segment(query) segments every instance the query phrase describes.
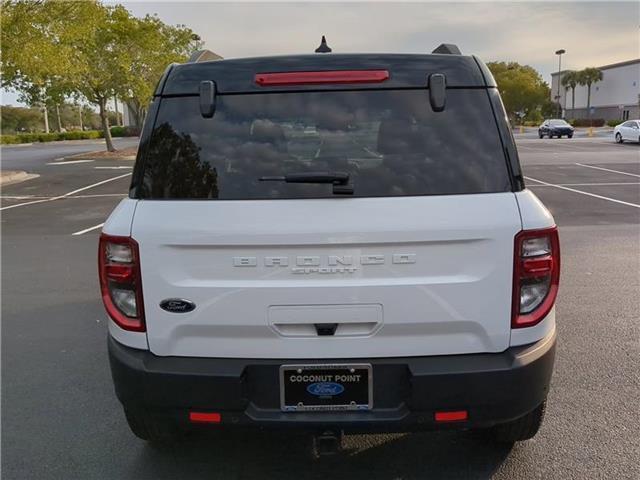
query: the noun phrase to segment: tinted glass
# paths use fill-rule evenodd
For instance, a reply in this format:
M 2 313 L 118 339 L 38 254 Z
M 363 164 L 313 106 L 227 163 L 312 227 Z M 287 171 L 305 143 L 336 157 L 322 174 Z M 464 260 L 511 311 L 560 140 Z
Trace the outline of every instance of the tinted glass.
M 299 184 L 259 180 L 261 177 L 310 172 L 348 172 L 355 197 L 460 194 L 510 191 L 510 183 L 505 158 L 486 90 L 448 90 L 445 112 L 435 113 L 431 110 L 427 90 L 402 90 L 307 92 L 218 96 L 214 118 L 205 119 L 200 114 L 198 97 L 163 98 L 151 138 L 138 197 L 160 199 L 268 199 L 334 197 L 333 188 L 327 184 Z
M 565 121 L 563 120 L 552 120 L 548 123 L 553 126 L 566 126 L 569 124 Z

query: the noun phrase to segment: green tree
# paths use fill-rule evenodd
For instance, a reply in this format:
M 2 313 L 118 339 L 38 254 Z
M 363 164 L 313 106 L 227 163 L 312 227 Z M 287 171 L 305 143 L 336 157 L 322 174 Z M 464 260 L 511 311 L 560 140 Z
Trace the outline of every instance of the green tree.
M 591 95 L 591 88 L 592 84 L 602 80 L 603 76 L 602 71 L 596 68 L 590 67 L 582 70 L 578 72 L 578 82 L 580 85 L 587 86 L 587 110 L 589 118 L 591 117 L 590 107 Z
M 79 42 L 74 45 L 74 54 L 80 67 L 78 74 L 75 79 L 74 85 L 78 92 L 86 99 L 97 106 L 101 121 L 101 127 L 105 140 L 107 151 L 115 151 L 109 127 L 109 116 L 107 108 L 107 101 L 115 96 L 121 96 L 126 90 L 126 84 L 131 64 L 131 58 L 130 51 L 133 38 L 130 32 L 135 26 L 135 21 L 126 9 L 120 5 L 105 7 L 96 2 L 79 2 L 83 10 L 83 15 L 91 25 L 87 35 Z
M 574 71 L 567 71 L 563 76 L 561 80 L 561 84 L 565 87 L 565 91 L 568 87 L 572 92 L 572 113 L 575 109 L 575 89 L 579 83 L 579 77 L 578 72 Z
M 200 38 L 184 25 L 172 26 L 166 25 L 155 16 L 149 16 L 139 19 L 133 16 L 121 5 L 103 5 L 96 0 L 75 1 L 31 0 L 2 1 L 2 31 L 1 35 L 2 86 L 18 90 L 21 101 L 45 108 L 45 124 L 47 120 L 46 108 L 55 112 L 58 128 L 62 129 L 65 122 L 62 111 L 65 100 L 72 98 L 81 102 L 87 101 L 97 106 L 107 149 L 114 150 L 109 128 L 110 121 L 106 102 L 116 96 L 134 106 L 140 121 L 151 98 L 155 84 L 168 63 L 185 61 L 191 50 L 201 47 Z
M 492 62 L 487 64 L 496 81 L 508 114 L 511 119 L 520 118 L 524 120 L 536 120 L 540 115 L 541 109 L 549 99 L 550 90 L 548 85 L 534 68 L 514 62 Z
M 79 64 L 75 61 L 74 45 L 86 35 L 88 26 L 78 14 L 82 12 L 82 2 L 30 1 L 12 1 L 2 0 L 1 31 L 0 37 L 2 70 L 1 86 L 19 91 L 19 100 L 29 105 L 43 107 L 45 111 L 45 128 L 48 128 L 47 109 L 60 105 L 64 97 L 73 90 L 73 79 L 78 72 Z
M 0 110 L 2 133 L 7 134 L 11 134 L 23 132 L 36 132 L 42 130 L 42 121 L 40 109 L 35 108 L 15 107 L 9 106 L 2 106 Z
M 156 16 L 147 15 L 143 18 L 135 20 L 135 27 L 129 32 L 133 40 L 130 44 L 130 52 L 131 64 L 126 84 L 128 88 L 121 98 L 126 102 L 133 117 L 135 125 L 140 127 L 146 113 L 147 104 L 151 101 L 154 89 L 158 80 L 168 65 L 172 63 L 181 63 L 187 60 L 192 52 L 202 47 L 201 39 L 192 30 L 182 25 L 174 26 L 166 25 Z

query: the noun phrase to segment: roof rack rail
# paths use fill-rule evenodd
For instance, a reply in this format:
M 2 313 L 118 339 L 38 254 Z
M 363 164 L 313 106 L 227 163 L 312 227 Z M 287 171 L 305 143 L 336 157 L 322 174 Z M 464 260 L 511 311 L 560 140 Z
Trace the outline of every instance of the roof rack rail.
M 440 44 L 437 48 L 432 51 L 433 54 L 444 54 L 461 55 L 461 52 L 457 45 L 453 44 L 448 44 L 442 43 L 444 44 Z
M 188 63 L 196 63 L 210 61 L 218 60 L 222 60 L 223 57 L 209 50 L 198 50 L 193 53 L 192 54 L 187 62 Z

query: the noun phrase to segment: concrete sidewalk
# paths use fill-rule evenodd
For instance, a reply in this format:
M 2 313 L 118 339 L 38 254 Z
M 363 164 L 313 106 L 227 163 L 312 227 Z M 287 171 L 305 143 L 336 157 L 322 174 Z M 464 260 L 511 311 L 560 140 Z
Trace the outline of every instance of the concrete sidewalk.
M 24 171 L 6 170 L 2 170 L 0 173 L 0 185 L 4 186 L 18 183 L 38 177 L 40 175 L 36 174 L 28 173 Z
M 100 150 L 85 152 L 67 156 L 59 159 L 60 162 L 78 160 L 132 160 L 132 161 L 136 159 L 138 146 L 134 147 L 129 147 L 117 150 L 113 152 L 109 152 L 105 150 Z

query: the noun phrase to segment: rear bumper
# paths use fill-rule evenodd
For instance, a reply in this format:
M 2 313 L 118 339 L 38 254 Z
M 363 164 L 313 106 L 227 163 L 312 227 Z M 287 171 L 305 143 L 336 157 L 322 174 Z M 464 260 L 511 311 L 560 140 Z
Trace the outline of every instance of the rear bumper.
M 513 420 L 531 411 L 547 397 L 555 353 L 556 337 L 555 332 L 531 345 L 511 348 L 502 353 L 378 359 L 319 360 L 260 360 L 159 357 L 148 352 L 125 347 L 109 337 L 109 357 L 117 396 L 125 408 L 142 411 L 187 427 L 189 410 L 221 412 L 221 425 L 270 427 L 333 428 L 349 431 L 406 431 L 436 428 L 481 428 Z M 373 410 L 365 412 L 328 412 L 284 413 L 279 408 L 279 366 L 286 363 L 371 363 L 373 368 Z M 435 423 L 435 411 L 467 410 L 469 419 L 453 423 Z

